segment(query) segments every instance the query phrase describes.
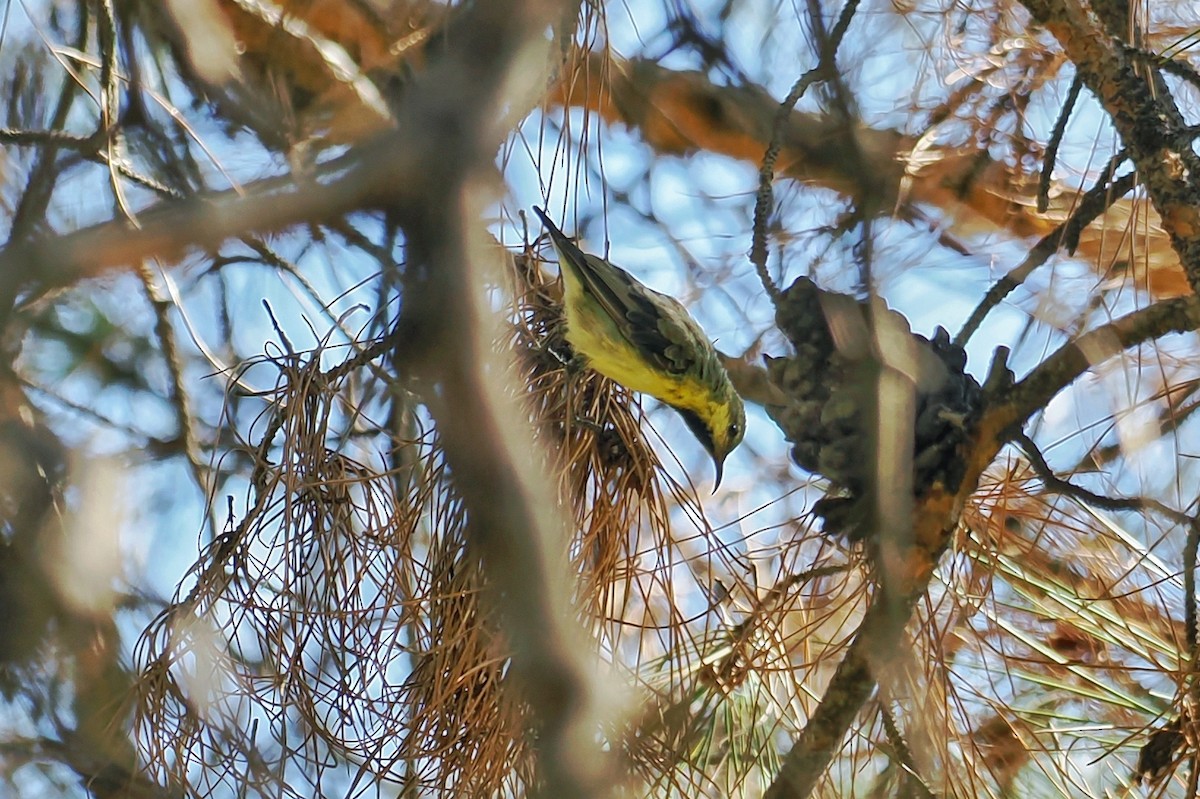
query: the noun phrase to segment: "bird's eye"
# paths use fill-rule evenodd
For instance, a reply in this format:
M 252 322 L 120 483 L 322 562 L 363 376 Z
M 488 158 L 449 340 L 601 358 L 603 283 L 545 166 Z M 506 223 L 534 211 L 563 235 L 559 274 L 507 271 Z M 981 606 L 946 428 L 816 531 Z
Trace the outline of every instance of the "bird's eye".
M 730 424 L 727 431 L 730 438 L 736 438 L 740 431 L 739 423 L 735 422 Z

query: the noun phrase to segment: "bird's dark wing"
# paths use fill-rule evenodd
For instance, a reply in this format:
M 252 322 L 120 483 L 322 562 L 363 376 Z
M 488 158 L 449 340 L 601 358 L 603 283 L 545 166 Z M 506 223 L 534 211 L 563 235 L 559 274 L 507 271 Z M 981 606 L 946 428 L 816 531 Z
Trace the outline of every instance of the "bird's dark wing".
M 706 338 L 684 307 L 672 298 L 637 284 L 628 294 L 624 315 L 628 322 L 627 335 L 635 345 L 669 373 L 677 375 L 694 372 L 698 378 L 698 361 L 709 348 Z

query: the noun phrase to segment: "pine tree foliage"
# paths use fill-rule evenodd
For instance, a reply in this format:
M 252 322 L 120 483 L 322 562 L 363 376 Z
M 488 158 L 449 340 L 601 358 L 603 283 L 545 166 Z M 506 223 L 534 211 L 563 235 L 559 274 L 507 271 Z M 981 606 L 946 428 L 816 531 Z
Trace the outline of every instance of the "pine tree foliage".
M 1196 433 L 1200 314 L 1200 14 L 1188 5 L 1077 0 L 643 4 L 396 0 L 44 0 L 6 5 L 0 32 L 0 219 L 0 794 L 78 797 L 426 797 L 1191 796 L 1197 794 Z M 717 494 L 702 451 L 673 413 L 588 369 L 566 341 L 560 281 L 530 206 L 537 204 L 585 244 L 684 302 L 715 339 L 752 422 Z

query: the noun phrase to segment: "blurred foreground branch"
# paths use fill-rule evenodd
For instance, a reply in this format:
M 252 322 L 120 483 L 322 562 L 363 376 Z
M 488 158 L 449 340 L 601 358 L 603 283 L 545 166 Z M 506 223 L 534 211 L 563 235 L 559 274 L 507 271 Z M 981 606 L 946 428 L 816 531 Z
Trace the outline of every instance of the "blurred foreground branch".
M 524 76 L 520 68 L 547 61 L 551 50 L 541 31 L 560 18 L 556 4 L 543 2 L 480 4 L 458 31 L 461 58 L 432 66 L 422 82 L 423 91 L 407 101 L 400 129 L 420 130 L 424 138 L 423 171 L 408 178 L 420 201 L 391 203 L 409 238 L 410 264 L 406 271 L 405 304 L 396 332 L 398 368 L 411 370 L 437 424 L 456 487 L 466 504 L 469 552 L 481 561 L 512 647 L 514 667 L 538 726 L 539 774 L 546 795 L 585 798 L 605 793 L 604 773 L 595 741 L 599 718 L 588 664 L 595 648 L 580 646 L 582 635 L 571 609 L 571 591 L 564 567 L 566 536 L 545 476 L 531 450 L 532 427 L 503 381 L 510 371 L 488 361 L 499 332 L 497 316 L 486 301 L 485 286 L 494 283 L 499 264 L 477 230 L 478 220 L 498 194 L 499 181 L 492 160 L 506 129 L 498 123 L 503 109 L 521 100 L 514 92 Z

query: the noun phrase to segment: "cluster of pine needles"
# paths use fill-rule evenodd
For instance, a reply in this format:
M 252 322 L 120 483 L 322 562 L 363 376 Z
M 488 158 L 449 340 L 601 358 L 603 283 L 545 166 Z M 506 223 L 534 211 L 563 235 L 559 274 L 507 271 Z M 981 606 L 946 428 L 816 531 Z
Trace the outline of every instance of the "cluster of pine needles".
M 526 713 L 509 681 L 507 647 L 483 590 L 485 579 L 465 536 L 465 517 L 433 425 L 403 381 L 379 366 L 395 342 L 382 336 L 345 354 L 333 347 L 275 353 L 253 365 L 274 367 L 278 381 L 241 447 L 255 456 L 242 507 L 230 496 L 224 530 L 207 542 L 168 608 L 145 629 L 136 650 L 135 733 L 151 777 L 197 796 L 252 792 L 307 797 L 334 784 L 367 794 L 386 781 L 407 790 L 477 795 L 519 790 L 533 775 Z M 518 354 L 512 368 L 573 534 L 563 553 L 578 576 L 575 599 L 579 618 L 614 664 L 622 663 L 632 681 L 647 662 L 661 688 L 682 651 L 698 649 L 675 601 L 681 572 L 695 571 L 679 550 L 721 552 L 712 536 L 691 490 L 670 479 L 643 432 L 642 408 L 626 390 L 573 363 L 563 337 L 558 285 L 529 253 L 513 259 L 509 340 L 497 343 L 497 352 Z M 663 713 L 654 712 L 627 734 L 632 771 L 657 772 L 679 743 L 674 735 L 655 735 Z M 691 521 L 687 542 L 674 538 L 680 512 Z M 363 389 L 384 382 L 384 392 Z

